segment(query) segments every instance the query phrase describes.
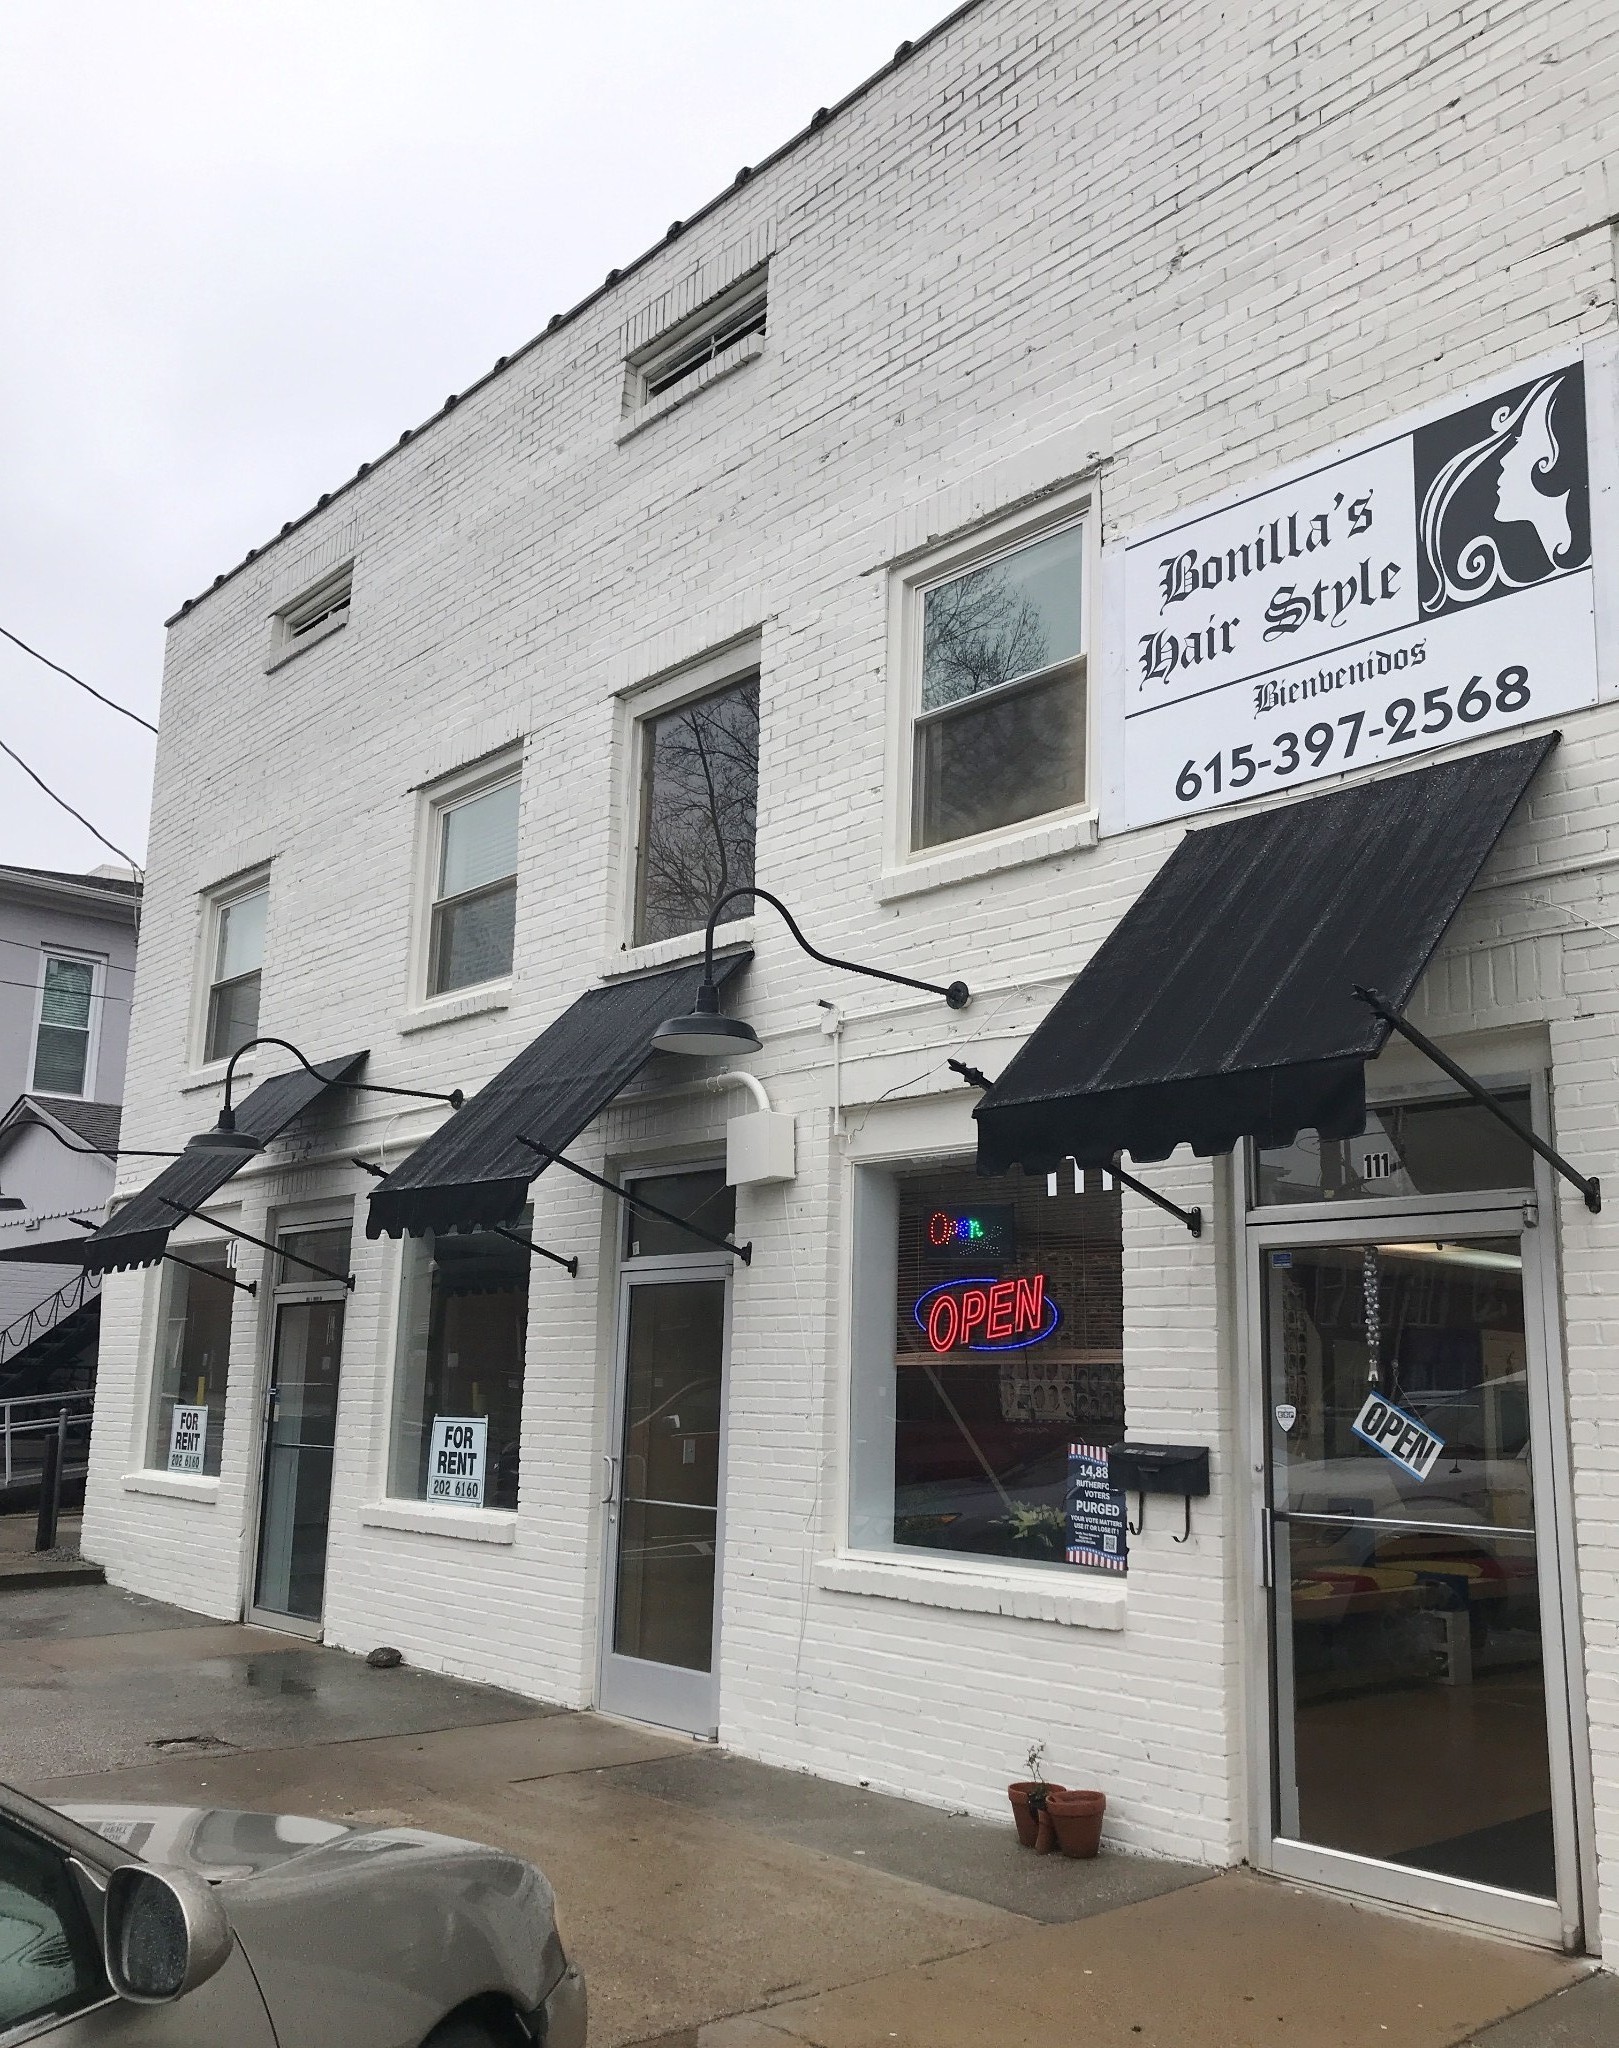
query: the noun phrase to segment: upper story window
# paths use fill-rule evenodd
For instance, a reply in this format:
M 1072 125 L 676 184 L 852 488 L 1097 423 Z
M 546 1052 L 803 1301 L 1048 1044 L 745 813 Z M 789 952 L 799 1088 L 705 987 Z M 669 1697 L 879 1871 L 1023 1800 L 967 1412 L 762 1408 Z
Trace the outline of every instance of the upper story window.
M 92 1091 L 93 1054 L 100 972 L 96 960 L 47 951 L 45 955 L 33 1060 L 32 1087 L 37 1092 L 81 1097 Z
M 641 777 L 635 939 L 639 945 L 703 928 L 717 895 L 730 888 L 750 886 L 754 880 L 759 738 L 759 679 L 756 670 L 709 694 L 639 721 Z M 738 901 L 728 914 L 745 915 L 749 904 Z
M 441 801 L 433 810 L 431 913 L 428 968 L 428 995 L 439 995 L 509 976 L 513 966 L 520 781 L 514 776 L 472 793 Z
M 630 412 L 699 387 L 717 373 L 759 354 L 767 320 L 767 274 L 760 269 L 629 357 L 626 408 Z
M 912 848 L 930 848 L 1080 805 L 1086 796 L 1086 678 L 1082 525 L 1077 523 L 994 555 L 962 573 L 911 585 L 908 645 L 912 650 Z
M 210 1062 L 226 1059 L 258 1034 L 269 882 L 260 880 L 242 890 L 214 901 L 204 1059 Z
M 269 664 L 270 668 L 347 624 L 352 601 L 353 571 L 352 562 L 326 576 L 274 616 Z

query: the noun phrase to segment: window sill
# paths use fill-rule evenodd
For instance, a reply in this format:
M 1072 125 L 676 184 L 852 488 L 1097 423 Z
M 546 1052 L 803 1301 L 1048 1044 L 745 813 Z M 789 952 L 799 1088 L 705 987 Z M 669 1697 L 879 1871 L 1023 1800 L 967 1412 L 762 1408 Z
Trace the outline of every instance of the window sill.
M 291 641 L 275 645 L 266 657 L 264 668 L 266 673 L 272 673 L 312 647 L 340 632 L 347 626 L 348 619 L 346 615 L 329 620 Z
M 185 1095 L 219 1087 L 224 1083 L 229 1062 L 222 1060 L 194 1068 L 179 1084 L 178 1092 Z M 253 1075 L 251 1063 L 237 1067 L 236 1080 L 237 1085 L 251 1082 Z
M 891 902 L 934 889 L 1059 856 L 1098 843 L 1098 819 L 1092 811 L 1051 823 L 1027 828 L 1001 839 L 970 842 L 960 847 L 920 857 L 900 868 L 884 869 L 877 892 L 878 902 Z
M 507 979 L 407 1008 L 398 1018 L 396 1027 L 400 1035 L 409 1035 L 465 1018 L 502 1011 L 510 1006 L 512 981 Z
M 763 353 L 766 336 L 758 334 L 746 338 L 720 362 L 709 365 L 678 386 L 639 406 L 621 427 L 615 438 L 620 447 L 645 429 L 719 382 L 759 359 Z
M 508 1547 L 514 1543 L 517 1517 L 514 1512 L 492 1509 L 457 1509 L 403 1501 L 383 1501 L 361 1506 L 359 1518 L 363 1526 L 445 1537 Z
M 704 933 L 699 929 L 658 942 L 626 948 L 611 957 L 601 969 L 603 979 L 610 980 L 701 959 L 704 951 Z M 721 926 L 715 931 L 715 953 L 753 943 L 755 921 L 749 916 Z
M 145 1470 L 122 1474 L 121 1484 L 124 1492 L 178 1499 L 210 1505 L 217 1505 L 220 1483 L 217 1476 L 171 1474 L 156 1470 Z
M 903 1601 L 912 1605 L 1113 1631 L 1124 1629 L 1127 1617 L 1127 1590 L 1125 1584 L 1075 1569 L 1073 1583 L 1053 1572 L 898 1561 L 846 1555 L 822 1560 L 814 1566 L 814 1581 L 822 1589 L 839 1593 Z

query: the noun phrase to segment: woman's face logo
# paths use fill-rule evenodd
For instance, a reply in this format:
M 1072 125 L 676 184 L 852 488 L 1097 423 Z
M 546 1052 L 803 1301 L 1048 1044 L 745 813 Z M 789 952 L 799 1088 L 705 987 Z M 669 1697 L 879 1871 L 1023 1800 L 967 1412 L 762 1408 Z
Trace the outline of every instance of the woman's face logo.
M 1496 498 L 1496 516 L 1500 522 L 1533 525 L 1549 565 L 1559 566 L 1569 551 L 1572 537 L 1567 508 L 1570 492 L 1551 493 L 1544 489 L 1540 480 L 1555 473 L 1560 452 L 1549 418 L 1557 387 L 1550 383 L 1539 390 L 1526 411 L 1516 439 L 1510 442 L 1501 458 Z
M 1418 515 L 1420 603 L 1430 618 L 1540 583 L 1590 562 L 1583 368 L 1577 364 L 1418 429 L 1413 438 Z

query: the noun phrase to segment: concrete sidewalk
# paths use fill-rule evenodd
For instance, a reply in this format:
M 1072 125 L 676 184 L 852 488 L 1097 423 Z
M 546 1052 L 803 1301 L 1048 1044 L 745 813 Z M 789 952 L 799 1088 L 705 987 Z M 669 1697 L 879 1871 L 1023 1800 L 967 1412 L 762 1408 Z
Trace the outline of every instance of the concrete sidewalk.
M 358 1659 L 257 1630 L 203 1622 L 105 1587 L 0 1592 L 0 1772 L 49 1798 L 267 1806 L 353 1821 L 404 1821 L 509 1846 L 543 1865 L 558 1890 L 566 1937 L 591 1982 L 594 2044 L 696 2048 L 1071 2048 L 1076 2041 L 1132 2048 L 1242 2048 L 1265 2041 L 1305 2048 L 1593 2048 L 1619 2039 L 1619 1985 L 1563 1958 L 1445 1929 L 1251 1876 L 1115 1855 L 1077 1865 L 1020 1851 L 1011 1830 L 734 1759 L 710 1747 L 406 1669 L 373 1672 Z

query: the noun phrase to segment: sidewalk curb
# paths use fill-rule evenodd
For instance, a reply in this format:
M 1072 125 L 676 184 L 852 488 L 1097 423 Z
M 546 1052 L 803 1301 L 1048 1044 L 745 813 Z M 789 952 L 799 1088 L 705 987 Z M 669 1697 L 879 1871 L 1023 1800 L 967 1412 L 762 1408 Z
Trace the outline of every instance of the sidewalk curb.
M 80 1585 L 101 1584 L 105 1582 L 105 1572 L 102 1566 L 88 1563 L 73 1565 L 25 1567 L 18 1569 L 0 1569 L 0 1593 L 10 1590 L 30 1590 L 52 1585 Z

